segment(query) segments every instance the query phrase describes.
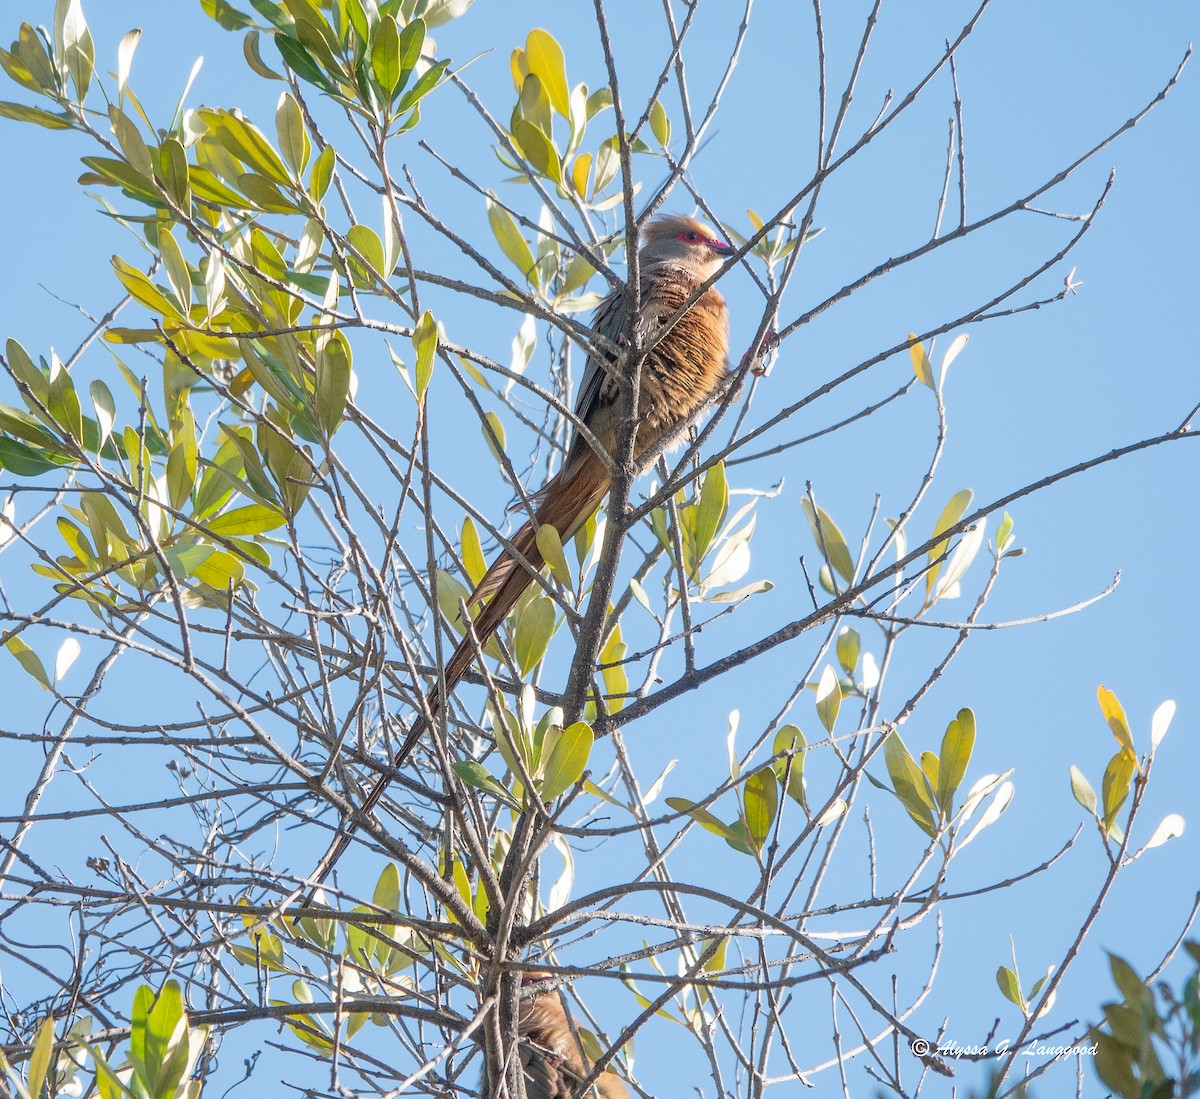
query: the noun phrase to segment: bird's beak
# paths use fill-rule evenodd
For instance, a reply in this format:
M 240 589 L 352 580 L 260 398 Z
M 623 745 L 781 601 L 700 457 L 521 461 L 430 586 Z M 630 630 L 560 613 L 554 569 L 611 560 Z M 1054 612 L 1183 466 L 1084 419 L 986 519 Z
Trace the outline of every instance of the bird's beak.
M 734 254 L 736 250 L 731 244 L 721 240 L 714 239 L 709 242 L 710 249 L 719 256 L 726 256 Z

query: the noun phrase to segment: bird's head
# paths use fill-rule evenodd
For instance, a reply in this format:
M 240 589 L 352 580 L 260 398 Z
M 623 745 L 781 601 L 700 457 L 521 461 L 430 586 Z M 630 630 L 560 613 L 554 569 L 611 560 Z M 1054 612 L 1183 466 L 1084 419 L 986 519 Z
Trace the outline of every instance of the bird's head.
M 716 235 L 708 226 L 687 216 L 667 215 L 654 220 L 643 230 L 640 256 L 642 263 L 674 262 L 690 268 L 702 279 L 706 279 L 716 272 L 725 258 L 734 252 L 734 248 Z

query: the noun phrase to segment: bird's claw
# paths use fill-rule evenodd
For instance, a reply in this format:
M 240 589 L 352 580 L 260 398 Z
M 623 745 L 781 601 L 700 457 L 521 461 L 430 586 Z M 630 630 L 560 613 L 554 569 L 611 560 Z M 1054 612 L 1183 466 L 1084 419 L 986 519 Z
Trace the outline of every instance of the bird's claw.
M 750 371 L 755 377 L 762 377 L 766 375 L 768 367 L 766 362 L 767 358 L 777 350 L 780 340 L 777 331 L 772 327 L 767 329 L 758 345 L 758 352 L 752 359 L 749 351 L 743 360 L 743 366 L 748 360 L 752 360 Z

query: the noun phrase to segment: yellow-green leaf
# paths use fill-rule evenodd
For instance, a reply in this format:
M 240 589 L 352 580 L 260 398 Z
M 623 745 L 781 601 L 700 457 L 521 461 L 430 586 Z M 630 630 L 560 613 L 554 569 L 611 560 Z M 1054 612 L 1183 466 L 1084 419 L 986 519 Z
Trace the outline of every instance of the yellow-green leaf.
M 705 473 L 696 515 L 694 533 L 695 560 L 697 567 L 707 552 L 727 513 L 729 497 L 724 462 L 719 462 Z
M 485 415 L 485 423 L 482 428 L 484 437 L 491 451 L 498 461 L 503 460 L 505 445 L 505 435 L 503 425 L 498 415 L 493 411 L 488 411 Z
M 432 373 L 438 342 L 438 333 L 437 324 L 431 312 L 427 310 L 421 318 L 413 333 L 412 340 L 416 356 L 415 377 L 415 387 L 418 403 L 423 403 L 425 395 Z
M 516 221 L 508 211 L 489 198 L 486 203 L 489 222 L 495 237 L 505 255 L 521 273 L 526 280 L 533 281 L 536 262 L 530 246 L 521 233 Z
M 524 157 L 536 171 L 556 184 L 561 183 L 562 178 L 561 165 L 558 154 L 549 136 L 537 126 L 522 118 L 515 121 L 512 130 L 513 136 L 519 144 Z
M 572 581 L 569 567 L 557 529 L 549 524 L 543 524 L 537 529 L 536 542 L 538 550 L 556 580 L 565 588 L 570 590 Z
M 316 357 L 315 372 L 315 400 L 318 420 L 328 436 L 332 436 L 340 426 L 350 388 L 351 378 L 351 353 L 349 344 L 342 332 L 338 331 L 332 334 Z
M 649 123 L 652 131 L 661 146 L 665 147 L 669 144 L 671 131 L 670 121 L 660 100 L 655 100 L 650 110 Z
M 1069 772 L 1072 793 L 1078 803 L 1094 816 L 1096 815 L 1097 801 L 1094 790 L 1086 778 L 1076 766 L 1071 765 Z
M 1122 706 L 1113 692 L 1104 685 L 1100 685 L 1097 692 L 1099 704 L 1110 729 L 1124 752 L 1132 759 L 1136 759 L 1136 753 L 1130 728 Z
M 973 490 L 963 489 L 953 495 L 944 508 L 935 525 L 932 534 L 932 538 L 938 538 L 960 520 L 973 498 Z M 948 547 L 949 539 L 941 539 L 930 549 L 928 556 L 929 568 L 926 574 L 926 601 L 930 600 L 943 564 L 942 558 Z
M 213 535 L 220 537 L 257 535 L 285 525 L 286 516 L 277 509 L 260 504 L 250 504 L 232 509 L 204 522 L 204 529 Z
M 51 690 L 51 681 L 39 657 L 20 637 L 11 637 L 6 643 L 6 648 L 17 660 L 25 670 L 29 674 L 46 690 Z
M 854 565 L 845 539 L 837 525 L 823 509 L 814 506 L 810 500 L 804 498 L 801 503 L 817 545 L 825 560 L 848 582 L 853 582 Z
M 476 526 L 470 518 L 466 516 L 463 523 L 461 538 L 461 555 L 465 572 L 473 587 L 477 585 L 483 577 L 487 567 Z
M 552 801 L 573 786 L 582 776 L 587 764 L 594 741 L 594 734 L 590 726 L 583 722 L 577 722 L 562 731 L 545 765 L 544 774 L 541 784 L 541 796 L 546 801 Z
M 816 691 L 816 705 L 818 716 L 826 731 L 832 733 L 839 713 L 842 696 L 840 685 L 832 667 L 827 664 L 822 672 Z
M 527 72 L 537 76 L 542 83 L 555 110 L 564 118 L 569 118 L 570 96 L 565 65 L 565 59 L 561 46 L 549 32 L 539 27 L 528 32 L 524 57 Z
M 769 835 L 778 810 L 778 786 L 775 774 L 770 767 L 762 767 L 751 774 L 746 781 L 743 793 L 744 814 L 747 827 L 756 847 L 760 850 Z
M 975 717 L 971 708 L 963 708 L 949 724 L 943 738 L 939 760 L 937 791 L 937 802 L 948 813 L 954 796 L 964 777 L 972 754 L 976 735 Z
M 919 342 L 913 342 L 909 349 L 915 375 L 918 380 L 933 391 L 935 387 L 931 365 L 928 355 L 923 345 Z M 915 333 L 908 333 L 908 339 L 916 341 Z
M 782 783 L 786 777 L 786 794 L 806 809 L 806 795 L 804 777 L 805 747 L 806 743 L 803 733 L 797 726 L 789 724 L 780 728 L 776 734 L 773 745 L 773 754 L 778 755 L 784 752 L 791 752 L 791 756 L 778 759 L 773 765 L 776 775 Z
M 300 106 L 290 93 L 286 92 L 281 93 L 276 112 L 276 126 L 280 150 L 288 164 L 299 177 L 307 165 L 311 150 L 311 146 Z
M 556 615 L 553 601 L 544 595 L 538 594 L 525 603 L 517 617 L 514 644 L 514 653 L 522 675 L 526 676 L 538 665 L 544 656 L 554 629 Z
M 380 86 L 389 100 L 392 96 L 399 82 L 402 69 L 400 59 L 400 30 L 393 15 L 382 15 L 377 25 L 371 51 L 371 60 L 372 70 Z
M 1136 761 L 1127 751 L 1121 750 L 1112 757 L 1104 773 L 1102 785 L 1103 822 L 1106 832 L 1111 832 L 1115 823 L 1117 815 L 1129 794 Z

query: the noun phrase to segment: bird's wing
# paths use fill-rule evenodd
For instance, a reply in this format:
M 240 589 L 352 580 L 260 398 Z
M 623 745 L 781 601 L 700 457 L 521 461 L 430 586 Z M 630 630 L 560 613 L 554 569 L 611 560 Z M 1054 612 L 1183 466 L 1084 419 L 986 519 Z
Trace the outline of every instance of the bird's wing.
M 607 373 L 603 362 L 596 354 L 589 354 L 573 412 L 579 421 L 587 423 L 590 415 L 597 406 Z M 624 327 L 624 288 L 609 294 L 596 309 L 592 326 L 601 336 L 615 343 L 622 342 Z
M 652 265 L 643 270 L 641 281 L 641 300 L 638 323 L 644 340 L 679 306 L 664 298 L 663 290 L 673 288 L 665 285 L 678 281 L 678 271 L 666 265 Z M 611 365 L 602 358 L 592 353 L 588 358 L 573 412 L 577 419 L 591 425 L 593 415 L 604 398 L 604 385 Z M 608 341 L 618 345 L 626 344 L 624 288 L 609 294 L 599 305 L 593 318 L 592 328 Z M 580 442 L 576 429 L 568 453 L 572 455 L 587 445 Z M 668 299 L 678 295 L 667 294 Z

